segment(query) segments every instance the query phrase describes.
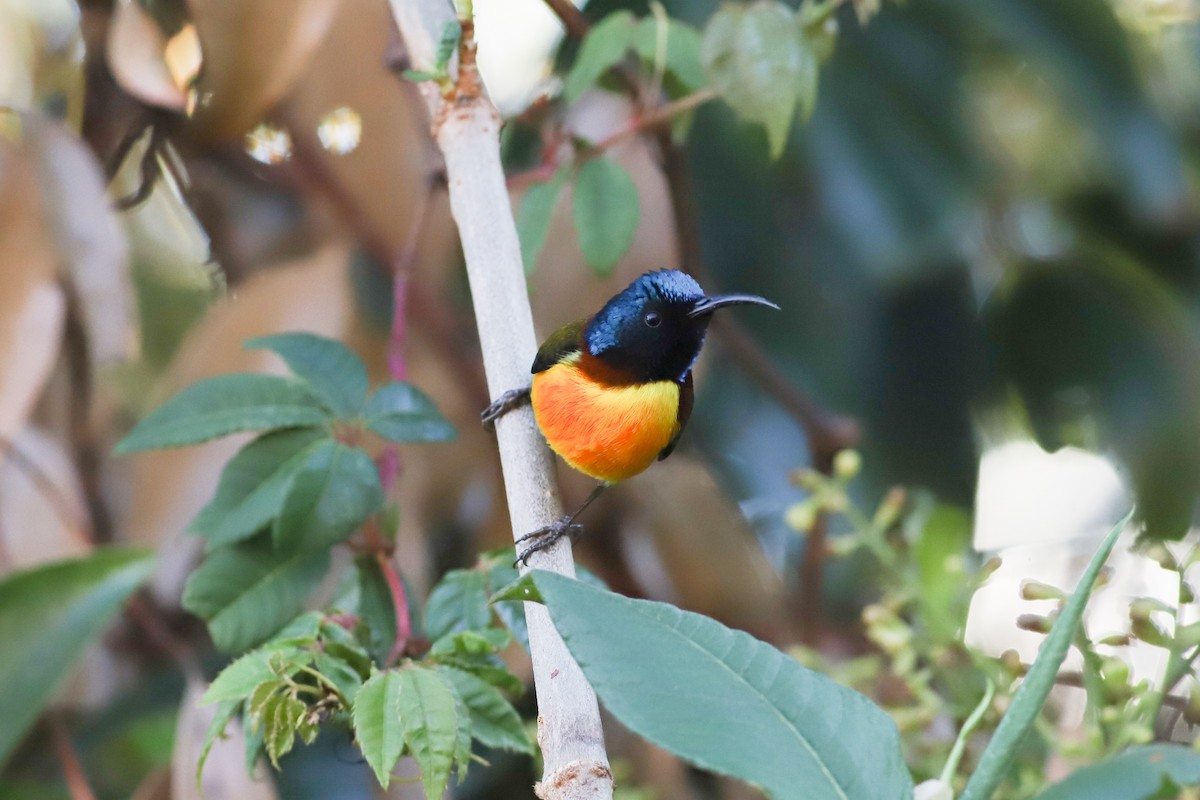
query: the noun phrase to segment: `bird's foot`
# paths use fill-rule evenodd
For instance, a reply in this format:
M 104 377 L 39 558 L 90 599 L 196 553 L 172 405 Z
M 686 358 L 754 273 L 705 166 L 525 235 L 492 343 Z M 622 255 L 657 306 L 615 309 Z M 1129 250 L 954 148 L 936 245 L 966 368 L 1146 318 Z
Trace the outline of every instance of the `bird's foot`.
M 536 552 L 547 549 L 565 536 L 569 536 L 573 540 L 583 531 L 583 525 L 573 522 L 574 516 L 564 516 L 549 525 L 524 535 L 517 539 L 515 543 L 519 545 L 523 542 L 532 541 L 530 545 L 522 551 L 518 552 L 514 567 L 524 564 L 527 566 L 529 557 Z
M 494 430 L 496 420 L 510 411 L 530 402 L 530 388 L 510 390 L 504 393 L 481 412 L 481 421 L 484 429 L 490 431 Z

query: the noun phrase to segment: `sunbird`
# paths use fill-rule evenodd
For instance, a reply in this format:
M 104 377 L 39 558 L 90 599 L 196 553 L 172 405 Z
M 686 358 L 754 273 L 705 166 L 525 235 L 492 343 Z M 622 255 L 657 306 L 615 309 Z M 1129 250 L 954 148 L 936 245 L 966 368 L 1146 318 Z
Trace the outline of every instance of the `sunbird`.
M 480 414 L 485 427 L 491 427 L 502 414 L 530 402 L 538 425 L 550 447 L 572 467 L 600 482 L 575 512 L 517 539 L 517 544 L 532 542 L 518 555 L 518 562 L 582 529 L 574 520 L 609 486 L 633 476 L 671 455 L 691 414 L 694 397 L 692 367 L 699 354 L 714 311 L 727 306 L 750 304 L 780 308 L 762 297 L 744 294 L 707 296 L 696 280 L 682 271 L 668 269 L 642 274 L 594 314 L 559 328 L 543 342 L 533 362 L 531 387 L 507 391 Z

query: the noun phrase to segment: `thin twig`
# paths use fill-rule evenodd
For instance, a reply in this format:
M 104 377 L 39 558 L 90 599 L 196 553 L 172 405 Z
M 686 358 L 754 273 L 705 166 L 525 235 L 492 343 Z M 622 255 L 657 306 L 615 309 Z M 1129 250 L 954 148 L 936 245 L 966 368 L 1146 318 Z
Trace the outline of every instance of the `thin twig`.
M 26 475 L 66 527 L 70 530 L 79 532 L 85 542 L 91 543 L 90 530 L 84 519 L 70 510 L 74 505 L 47 473 L 11 440 L 0 438 L 0 460 L 9 459 L 15 467 Z
M 67 730 L 65 724 L 58 713 L 51 713 L 48 718 L 54 748 L 61 765 L 68 788 L 72 800 L 97 800 L 90 787 Z
M 590 24 L 581 11 L 568 0 L 545 0 L 546 5 L 551 9 L 563 24 L 568 36 L 574 39 L 583 39 L 590 29 Z

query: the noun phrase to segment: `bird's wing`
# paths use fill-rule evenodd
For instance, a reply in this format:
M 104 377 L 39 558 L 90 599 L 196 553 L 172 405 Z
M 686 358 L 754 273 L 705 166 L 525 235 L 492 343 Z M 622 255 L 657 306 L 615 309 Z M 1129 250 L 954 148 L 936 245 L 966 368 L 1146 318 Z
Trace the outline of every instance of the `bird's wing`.
M 690 369 L 681 383 L 680 388 L 679 404 L 677 414 L 676 429 L 667 445 L 658 453 L 657 460 L 662 461 L 671 455 L 678 442 L 692 411 L 694 396 L 693 379 Z
M 584 318 L 562 327 L 549 336 L 542 344 L 536 356 L 532 366 L 531 373 L 536 374 L 550 368 L 572 353 L 580 351 L 581 347 L 580 343 L 582 332 L 588 319 Z

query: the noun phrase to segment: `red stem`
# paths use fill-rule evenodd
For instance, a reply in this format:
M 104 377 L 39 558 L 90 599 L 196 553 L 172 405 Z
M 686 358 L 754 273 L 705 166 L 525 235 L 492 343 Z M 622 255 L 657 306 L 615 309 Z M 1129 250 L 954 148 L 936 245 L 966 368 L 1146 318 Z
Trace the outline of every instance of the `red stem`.
M 407 601 L 407 596 L 398 571 L 392 557 L 382 550 L 375 550 L 375 556 L 389 589 L 396 614 L 396 640 L 387 657 L 386 666 L 391 666 L 398 662 L 404 652 L 411 637 L 411 617 Z
M 95 796 L 91 789 L 64 724 L 56 714 L 50 714 L 49 723 L 55 751 L 61 764 L 70 795 L 73 800 L 96 800 Z

